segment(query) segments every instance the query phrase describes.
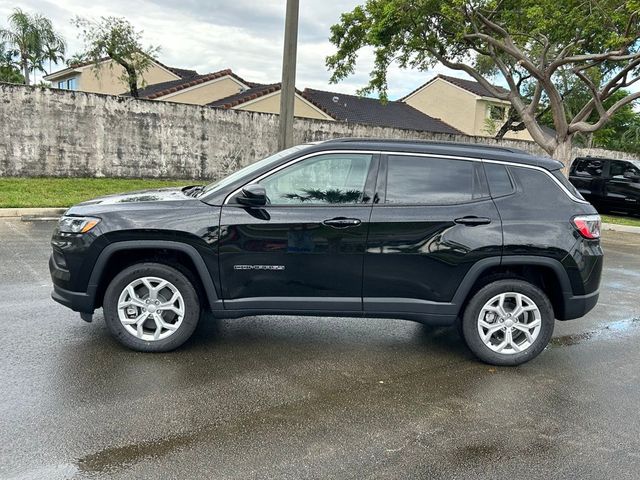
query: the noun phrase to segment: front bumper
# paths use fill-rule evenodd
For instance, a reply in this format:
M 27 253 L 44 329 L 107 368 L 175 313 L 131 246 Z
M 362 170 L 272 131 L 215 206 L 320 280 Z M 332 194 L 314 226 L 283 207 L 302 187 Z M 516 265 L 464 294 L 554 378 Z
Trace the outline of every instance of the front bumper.
M 53 290 L 51 294 L 52 299 L 57 302 L 77 312 L 90 314 L 94 312 L 95 289 L 90 286 L 87 292 L 80 292 L 69 290 L 64 288 L 60 284 L 67 285 L 69 278 L 69 272 L 63 268 L 59 267 L 56 263 L 52 254 L 49 260 L 49 267 L 53 283 Z

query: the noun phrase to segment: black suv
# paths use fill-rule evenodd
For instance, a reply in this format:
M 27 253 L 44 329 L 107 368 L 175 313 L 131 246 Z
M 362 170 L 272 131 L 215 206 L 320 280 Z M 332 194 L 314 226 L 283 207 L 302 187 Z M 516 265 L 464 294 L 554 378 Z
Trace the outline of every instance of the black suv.
M 178 347 L 192 335 L 203 308 L 222 318 L 267 314 L 400 318 L 438 325 L 457 325 L 470 349 L 483 361 L 503 365 L 517 365 L 539 355 L 551 338 L 555 321 L 581 317 L 597 303 L 603 255 L 599 239 L 600 217 L 561 174 L 561 163 L 510 149 L 469 145 L 383 140 L 342 139 L 294 147 L 255 163 L 211 185 L 163 189 L 109 196 L 75 205 L 65 213 L 53 235 L 50 268 L 54 285 L 53 298 L 91 320 L 94 310 L 102 306 L 109 331 L 124 345 L 140 351 L 167 351 Z
M 619 210 L 631 213 L 640 214 L 640 160 L 620 160 L 591 157 L 575 158 L 571 166 L 569 179 L 579 192 L 588 200 L 595 205 L 598 210 L 603 213 L 613 210 Z

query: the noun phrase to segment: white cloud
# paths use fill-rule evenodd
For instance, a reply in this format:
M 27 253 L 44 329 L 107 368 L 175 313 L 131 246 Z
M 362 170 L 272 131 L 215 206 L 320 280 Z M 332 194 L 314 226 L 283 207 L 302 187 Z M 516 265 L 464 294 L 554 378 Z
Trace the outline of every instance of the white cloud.
M 70 24 L 70 19 L 76 16 L 95 18 L 102 16 L 123 16 L 144 32 L 144 43 L 161 46 L 159 58 L 166 65 L 193 69 L 205 73 L 228 68 L 250 81 L 269 83 L 280 81 L 281 70 L 285 4 L 285 0 L 236 0 L 232 1 L 182 0 L 120 0 L 86 2 L 82 0 L 21 0 L 20 4 L 10 5 L 3 1 L 0 5 L 0 26 L 15 7 L 42 14 L 52 19 L 55 26 L 67 38 L 69 56 L 83 48 L 77 36 L 77 29 Z M 297 75 L 298 88 L 308 87 L 345 93 L 353 93 L 367 83 L 373 60 L 371 51 L 363 51 L 354 75 L 336 85 L 329 84 L 330 75 L 325 66 L 325 58 L 335 50 L 328 39 L 330 26 L 338 21 L 341 13 L 351 9 L 364 0 L 301 0 Z M 449 71 L 443 67 L 430 72 L 405 71 L 393 66 L 389 72 L 389 96 L 393 99 L 408 93 L 436 73 Z

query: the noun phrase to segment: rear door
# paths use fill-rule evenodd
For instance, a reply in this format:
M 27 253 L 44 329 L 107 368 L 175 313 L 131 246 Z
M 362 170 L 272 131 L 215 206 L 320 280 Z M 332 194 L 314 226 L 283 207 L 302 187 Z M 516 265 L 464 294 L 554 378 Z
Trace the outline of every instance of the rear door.
M 263 207 L 247 207 L 235 203 L 232 196 L 221 210 L 219 255 L 221 278 L 225 309 L 253 309 L 349 311 L 362 311 L 362 273 L 364 253 L 377 171 L 377 155 L 370 153 L 320 153 L 297 161 L 252 182 L 264 185 L 270 203 Z
M 365 312 L 406 312 L 431 315 L 439 311 L 438 304 L 450 302 L 461 281 L 474 263 L 484 258 L 501 255 L 502 245 L 501 220 L 489 193 L 482 163 L 477 161 L 444 158 L 426 155 L 406 154 L 390 154 L 382 158 L 377 191 L 380 200 L 373 206 L 364 265 L 363 303 Z

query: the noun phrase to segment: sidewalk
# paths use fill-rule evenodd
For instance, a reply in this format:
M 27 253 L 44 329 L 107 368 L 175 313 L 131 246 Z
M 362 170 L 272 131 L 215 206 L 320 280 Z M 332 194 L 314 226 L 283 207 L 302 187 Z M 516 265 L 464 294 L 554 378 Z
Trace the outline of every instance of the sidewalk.
M 20 217 L 24 220 L 31 220 L 58 219 L 66 210 L 66 208 L 0 208 L 0 218 Z

